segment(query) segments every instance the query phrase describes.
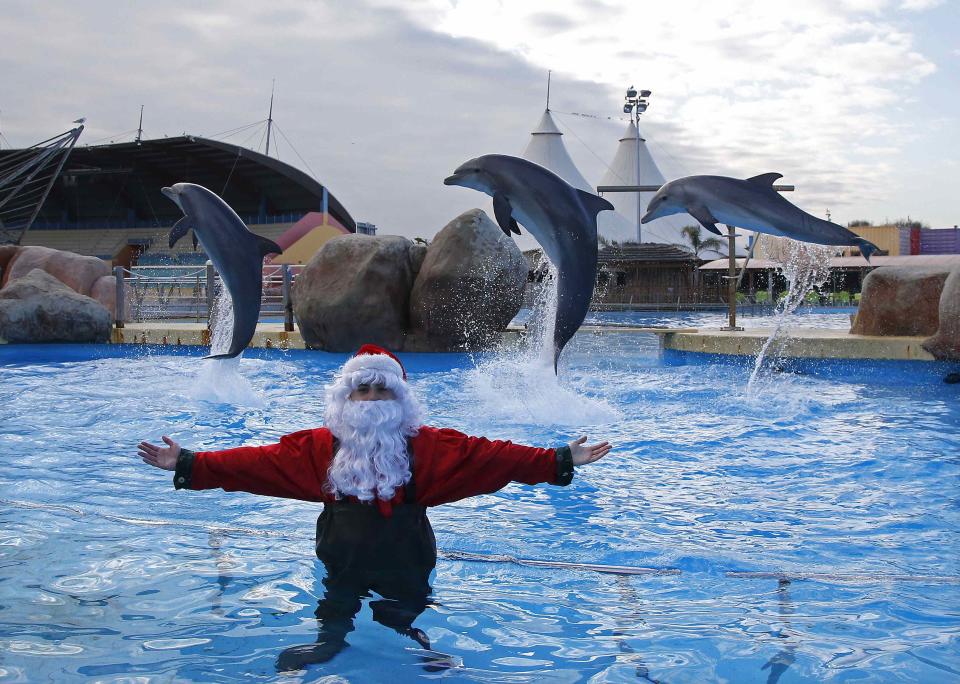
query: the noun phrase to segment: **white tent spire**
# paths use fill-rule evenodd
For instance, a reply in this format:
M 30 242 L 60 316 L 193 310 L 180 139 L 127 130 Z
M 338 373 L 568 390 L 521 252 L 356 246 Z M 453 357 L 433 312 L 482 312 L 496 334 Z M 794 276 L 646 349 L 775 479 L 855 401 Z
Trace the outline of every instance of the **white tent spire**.
M 562 178 L 568 183 L 576 188 L 590 192 L 595 192 L 577 168 L 567 151 L 562 139 L 562 133 L 557 126 L 548 108 L 543 114 L 540 121 L 535 130 L 531 132 L 531 138 L 521 155 L 525 159 L 545 167 Z

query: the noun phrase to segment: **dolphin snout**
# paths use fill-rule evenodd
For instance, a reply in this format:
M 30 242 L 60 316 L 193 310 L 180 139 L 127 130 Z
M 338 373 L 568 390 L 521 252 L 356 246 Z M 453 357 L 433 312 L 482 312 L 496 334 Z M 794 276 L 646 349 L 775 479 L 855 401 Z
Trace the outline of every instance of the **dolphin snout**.
M 180 193 L 176 187 L 161 187 L 161 193 L 176 204 L 183 211 L 183 207 L 180 198 Z
M 447 177 L 443 180 L 444 185 L 459 185 L 458 181 L 463 177 L 455 172 L 453 175 Z

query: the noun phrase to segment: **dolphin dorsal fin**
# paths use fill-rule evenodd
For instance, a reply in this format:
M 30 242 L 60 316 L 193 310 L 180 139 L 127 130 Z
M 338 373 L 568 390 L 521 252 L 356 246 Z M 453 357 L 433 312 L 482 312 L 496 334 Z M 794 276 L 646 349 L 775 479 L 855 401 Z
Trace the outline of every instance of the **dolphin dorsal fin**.
M 755 183 L 761 185 L 767 185 L 771 186 L 779 179 L 783 177 L 782 174 L 775 172 L 770 172 L 747 178 L 747 182 Z
M 269 254 L 282 254 L 283 249 L 273 241 L 262 236 L 254 235 L 257 242 L 258 248 L 261 256 L 265 256 Z
M 578 189 L 577 193 L 580 200 L 583 205 L 591 214 L 595 216 L 600 212 L 606 210 L 613 210 L 614 206 L 607 200 L 597 195 Z

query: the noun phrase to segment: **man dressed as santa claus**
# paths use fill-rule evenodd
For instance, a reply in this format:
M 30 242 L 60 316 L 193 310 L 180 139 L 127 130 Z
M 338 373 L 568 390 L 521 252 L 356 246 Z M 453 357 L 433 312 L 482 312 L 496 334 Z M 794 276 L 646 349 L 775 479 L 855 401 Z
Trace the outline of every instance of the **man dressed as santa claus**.
M 286 649 L 277 663 L 283 671 L 330 659 L 346 645 L 345 635 L 353 629 L 353 619 L 371 590 L 383 598 L 371 603 L 374 619 L 430 648 L 426 634 L 411 625 L 429 603 L 429 577 L 438 557 L 435 538 L 426 513 L 426 508 L 498 490 L 510 483 L 569 485 L 576 467 L 595 462 L 610 452 L 609 442 L 586 445 L 586 436 L 558 449 L 537 448 L 483 438 L 421 424 L 421 407 L 407 383 L 405 370 L 396 355 L 374 345 L 364 345 L 344 366 L 327 391 L 324 427 L 304 430 L 283 436 L 278 444 L 213 451 L 192 452 L 163 435 L 164 447 L 141 441 L 138 453 L 145 463 L 173 472 L 176 489 L 222 489 L 324 503 L 324 509 L 317 522 L 316 553 L 326 566 L 325 594 L 317 606 L 318 643 Z

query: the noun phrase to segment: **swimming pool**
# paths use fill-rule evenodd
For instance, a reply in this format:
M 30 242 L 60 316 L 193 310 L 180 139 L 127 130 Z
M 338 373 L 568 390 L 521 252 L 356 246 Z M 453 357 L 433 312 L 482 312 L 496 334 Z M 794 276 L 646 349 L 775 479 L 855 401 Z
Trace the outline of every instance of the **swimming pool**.
M 442 557 L 434 577 L 434 604 L 416 623 L 457 666 L 441 672 L 425 671 L 416 644 L 373 622 L 366 607 L 360 614 L 348 650 L 299 676 L 304 681 L 411 681 L 440 676 L 456 681 L 671 682 L 960 681 L 960 594 L 958 556 L 960 451 L 958 386 L 938 383 L 905 362 L 854 375 L 834 370 L 771 376 L 752 397 L 742 393 L 748 369 L 734 363 L 677 362 L 658 357 L 653 335 L 579 336 L 564 357 L 560 382 L 507 358 L 409 354 L 403 357 L 412 382 L 425 401 L 432 424 L 537 445 L 560 445 L 582 433 L 614 442 L 615 454 L 579 472 L 570 488 L 520 486 L 431 510 L 441 550 L 572 562 L 680 570 L 680 574 L 628 576 Z M 220 492 L 175 492 L 168 474 L 145 467 L 134 454 L 137 440 L 166 433 L 196 449 L 265 442 L 322 420 L 322 388 L 345 355 L 249 350 L 233 383 L 225 387 L 198 358 L 202 350 L 113 346 L 4 346 L 0 354 L 0 681 L 232 681 L 276 678 L 274 662 L 282 648 L 316 639 L 313 611 L 323 587 L 311 544 L 319 505 Z M 775 574 L 814 576 L 784 584 Z

